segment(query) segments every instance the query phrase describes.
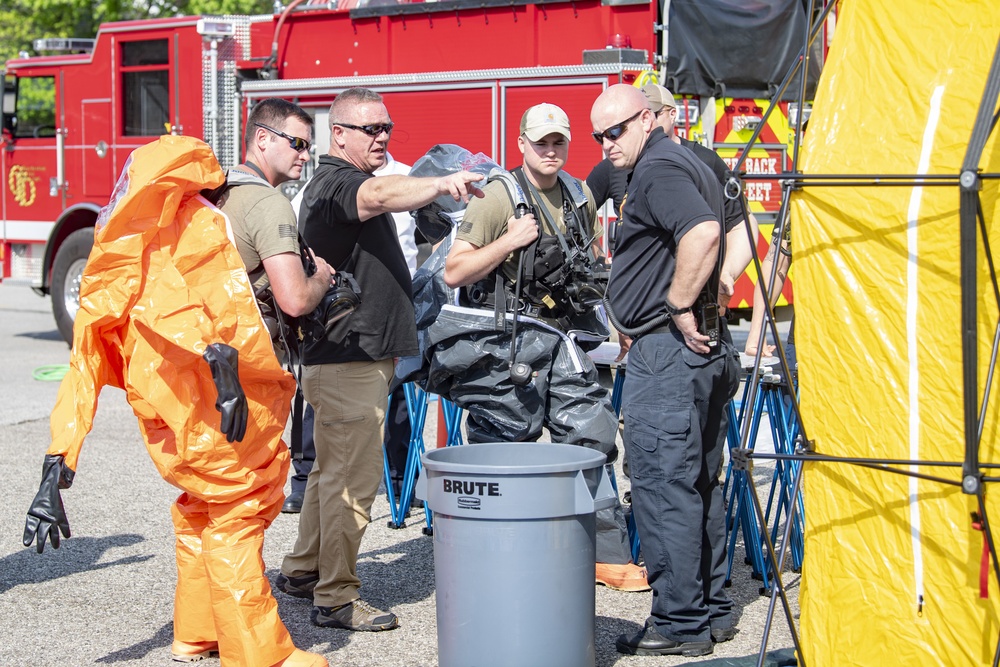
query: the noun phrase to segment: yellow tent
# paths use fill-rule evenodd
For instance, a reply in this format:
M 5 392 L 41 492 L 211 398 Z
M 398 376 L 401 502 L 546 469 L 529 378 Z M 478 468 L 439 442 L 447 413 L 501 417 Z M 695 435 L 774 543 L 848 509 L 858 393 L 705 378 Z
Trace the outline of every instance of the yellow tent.
M 995 0 L 843 0 L 798 165 L 807 185 L 791 198 L 802 418 L 817 453 L 837 456 L 961 463 L 965 453 L 958 177 L 1000 35 L 1000 3 Z M 805 475 L 806 556 L 800 597 L 803 656 L 806 665 L 990 665 L 1000 633 L 1000 594 L 991 564 L 987 570 L 988 599 L 979 597 L 984 533 L 975 529 L 970 515 L 978 509 L 975 495 L 964 495 L 960 486 L 839 463 L 809 463 Z M 985 390 L 998 311 L 983 235 L 977 234 L 978 394 L 976 412 Z M 986 178 L 980 195 L 990 251 L 1000 271 L 999 181 Z M 980 461 L 997 464 L 998 389 L 995 385 L 986 410 Z M 863 185 L 865 174 L 947 174 L 949 184 Z M 983 174 L 1000 174 L 999 129 L 991 135 L 978 166 Z M 899 468 L 960 483 L 961 467 L 923 466 Z M 1000 487 L 986 483 L 986 508 L 1000 539 Z M 813 184 L 822 173 L 859 175 L 850 188 Z

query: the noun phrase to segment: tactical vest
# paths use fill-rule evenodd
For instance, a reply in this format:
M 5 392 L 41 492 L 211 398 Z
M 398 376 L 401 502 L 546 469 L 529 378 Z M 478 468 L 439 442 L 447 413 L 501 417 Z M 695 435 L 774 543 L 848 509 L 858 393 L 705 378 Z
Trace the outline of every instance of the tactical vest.
M 567 331 L 573 328 L 573 320 L 590 312 L 600 300 L 607 284 L 607 269 L 595 259 L 590 249 L 594 239 L 589 237 L 585 222 L 587 201 L 581 183 L 561 170 L 557 176 L 563 196 L 563 217 L 567 231 L 561 231 L 537 192 L 524 176 L 521 167 L 510 172 L 494 171 L 487 182 L 499 181 L 503 184 L 515 210 L 521 207 L 534 211 L 540 226 L 540 233 L 535 242 L 522 249 L 520 299 L 515 299 L 516 281 L 504 275 L 503 264 L 483 279 L 462 289 L 460 296 L 463 305 L 494 308 L 499 322 L 503 314 L 519 304 L 524 314 L 550 321 Z

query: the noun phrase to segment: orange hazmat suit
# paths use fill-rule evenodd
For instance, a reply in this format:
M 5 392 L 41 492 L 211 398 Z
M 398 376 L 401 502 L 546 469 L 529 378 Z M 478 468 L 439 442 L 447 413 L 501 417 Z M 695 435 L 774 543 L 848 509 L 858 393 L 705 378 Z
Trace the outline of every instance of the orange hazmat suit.
M 172 506 L 178 574 L 174 611 L 174 637 L 183 643 L 217 642 L 223 667 L 271 666 L 298 652 L 278 615 L 261 556 L 264 531 L 280 511 L 290 455 L 282 438 L 295 382 L 279 365 L 224 215 L 198 193 L 224 184 L 225 176 L 208 145 L 191 137 L 165 136 L 130 155 L 111 200 L 98 217 L 94 246 L 83 275 L 69 372 L 62 383 L 51 419 L 51 455 L 63 455 L 65 466 L 75 472 L 84 438 L 91 429 L 101 387 L 122 387 L 137 418 L 148 451 L 163 478 L 183 491 Z M 212 343 L 222 343 L 238 350 L 238 372 L 249 410 L 243 441 L 230 443 L 220 429 L 220 414 L 214 405 L 217 391 L 203 353 Z

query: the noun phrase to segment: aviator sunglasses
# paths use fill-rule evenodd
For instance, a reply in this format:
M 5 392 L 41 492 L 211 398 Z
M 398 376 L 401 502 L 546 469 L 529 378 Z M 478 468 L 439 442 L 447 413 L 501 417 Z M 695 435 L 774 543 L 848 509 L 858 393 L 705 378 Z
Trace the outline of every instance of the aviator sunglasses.
M 393 122 L 377 124 L 370 124 L 361 126 L 338 122 L 333 124 L 350 129 L 358 130 L 373 138 L 376 138 L 384 132 L 387 134 L 391 134 L 395 124 Z
M 622 122 L 612 126 L 601 132 L 593 132 L 592 135 L 598 144 L 603 144 L 604 138 L 612 142 L 616 141 L 625 133 L 628 124 L 637 118 L 644 110 L 640 110 Z
M 268 126 L 260 123 L 254 123 L 258 127 L 264 129 L 287 140 L 288 140 L 290 147 L 297 152 L 307 151 L 311 145 L 310 141 L 297 137 L 292 136 Z

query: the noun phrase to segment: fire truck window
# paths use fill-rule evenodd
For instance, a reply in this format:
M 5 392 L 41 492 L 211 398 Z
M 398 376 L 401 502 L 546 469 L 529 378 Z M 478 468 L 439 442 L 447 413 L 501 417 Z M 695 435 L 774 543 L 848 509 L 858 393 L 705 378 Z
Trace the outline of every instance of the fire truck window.
M 131 67 L 151 65 L 167 65 L 169 61 L 168 39 L 128 42 L 122 43 L 122 67 Z
M 165 39 L 122 43 L 123 130 L 123 136 L 155 136 L 163 134 L 169 119 L 169 42 Z
M 169 97 L 168 93 L 169 77 L 168 70 L 155 71 L 131 72 L 124 73 L 124 136 L 156 136 L 164 134 L 166 124 L 169 120 Z
M 22 77 L 18 79 L 17 99 L 16 97 L 14 136 L 20 138 L 55 137 L 55 86 L 54 77 Z
M 16 126 L 16 79 L 12 77 L 5 77 L 4 82 L 2 106 L 2 130 L 5 138 L 14 136 L 14 130 Z

